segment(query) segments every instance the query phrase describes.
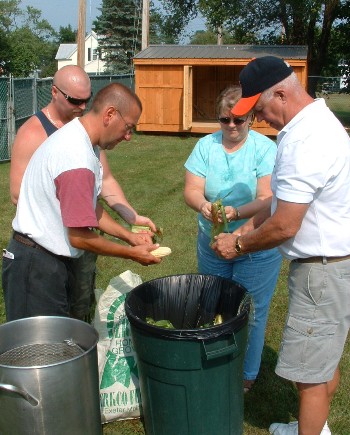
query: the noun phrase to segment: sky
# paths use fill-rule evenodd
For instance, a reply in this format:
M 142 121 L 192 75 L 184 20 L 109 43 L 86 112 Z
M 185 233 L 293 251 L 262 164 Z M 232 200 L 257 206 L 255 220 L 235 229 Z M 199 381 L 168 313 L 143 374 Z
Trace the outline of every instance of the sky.
M 34 7 L 42 12 L 42 18 L 47 20 L 54 29 L 58 31 L 60 26 L 65 27 L 70 24 L 74 30 L 78 28 L 78 16 L 79 0 L 21 0 L 20 8 L 25 9 L 26 6 L 30 6 Z M 92 26 L 92 23 L 100 13 L 99 9 L 102 4 L 102 0 L 86 0 L 86 31 L 89 32 Z M 203 19 L 199 18 L 194 20 L 189 24 L 188 29 L 192 32 L 205 28 Z M 157 5 L 158 1 L 154 1 L 155 5 Z
M 27 6 L 31 6 L 42 11 L 42 18 L 46 19 L 55 30 L 59 30 L 60 26 L 65 27 L 70 24 L 74 30 L 78 28 L 78 16 L 79 0 L 22 0 L 20 5 L 23 10 Z M 98 9 L 102 5 L 102 0 L 86 0 L 86 30 L 88 33 L 91 29 L 92 23 L 100 13 Z

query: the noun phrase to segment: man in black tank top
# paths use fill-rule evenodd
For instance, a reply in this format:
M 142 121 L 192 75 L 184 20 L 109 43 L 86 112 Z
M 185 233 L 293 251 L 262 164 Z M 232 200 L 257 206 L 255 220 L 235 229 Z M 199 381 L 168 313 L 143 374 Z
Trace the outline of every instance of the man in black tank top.
M 48 136 L 49 136 L 53 133 L 59 129 L 54 125 L 52 124 L 43 111 L 40 111 L 35 114 L 35 115 L 39 120 L 47 135 Z

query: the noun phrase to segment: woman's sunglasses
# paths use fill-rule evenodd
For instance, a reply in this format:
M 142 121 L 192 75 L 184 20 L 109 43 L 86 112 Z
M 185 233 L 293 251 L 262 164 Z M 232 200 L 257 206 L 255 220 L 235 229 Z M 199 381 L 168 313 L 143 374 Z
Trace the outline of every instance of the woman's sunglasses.
M 248 120 L 246 119 L 248 118 L 242 119 L 244 118 L 232 117 L 234 118 L 228 117 L 222 117 L 218 118 L 219 122 L 223 124 L 229 124 L 232 122 L 236 125 L 241 125 Z
M 55 85 L 52 86 L 55 86 L 57 90 L 61 93 L 68 102 L 74 105 L 79 106 L 83 104 L 87 104 L 90 101 L 92 94 L 86 99 L 80 99 L 72 97 L 63 92 L 62 90 Z

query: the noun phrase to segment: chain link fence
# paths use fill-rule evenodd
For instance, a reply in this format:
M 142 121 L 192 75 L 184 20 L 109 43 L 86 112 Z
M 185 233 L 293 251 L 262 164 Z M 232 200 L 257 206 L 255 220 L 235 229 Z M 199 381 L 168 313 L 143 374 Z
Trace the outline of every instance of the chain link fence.
M 51 99 L 52 78 L 39 79 L 37 78 L 23 78 L 1 77 L 0 80 L 0 161 L 6 161 L 11 159 L 11 148 L 17 131 L 24 122 L 35 113 L 47 105 Z M 112 82 L 119 82 L 134 90 L 134 76 L 131 74 L 123 75 L 108 75 L 90 76 L 93 96 L 103 87 Z
M 337 76 L 334 77 L 330 76 L 309 76 L 309 87 L 312 86 L 316 91 L 315 96 L 319 98 L 324 98 L 328 107 L 334 112 L 347 131 L 350 132 L 350 95 L 346 85 L 346 78 Z
M 51 101 L 51 94 L 52 78 L 39 79 L 37 78 L 18 78 L 0 77 L 0 161 L 10 160 L 11 156 L 11 149 L 15 135 L 19 127 L 31 116 L 36 112 L 46 106 Z M 325 98 L 330 103 L 337 106 L 343 105 L 348 108 L 349 100 L 349 95 L 345 93 L 344 79 L 341 77 L 331 77 L 309 76 L 309 86 L 312 80 L 316 90 L 316 96 Z M 134 75 L 130 74 L 124 75 L 105 75 L 91 76 L 92 91 L 94 95 L 103 87 L 114 81 L 121 83 L 133 89 L 134 89 Z

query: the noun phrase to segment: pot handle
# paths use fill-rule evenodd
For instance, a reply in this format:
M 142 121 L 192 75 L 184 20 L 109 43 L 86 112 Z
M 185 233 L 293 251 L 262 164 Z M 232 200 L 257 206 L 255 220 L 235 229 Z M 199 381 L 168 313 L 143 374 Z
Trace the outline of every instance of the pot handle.
M 0 383 L 0 390 L 3 390 L 11 393 L 15 393 L 20 395 L 21 396 L 33 406 L 37 406 L 39 403 L 39 401 L 30 395 L 30 394 L 23 390 L 19 388 L 9 384 L 6 384 Z

